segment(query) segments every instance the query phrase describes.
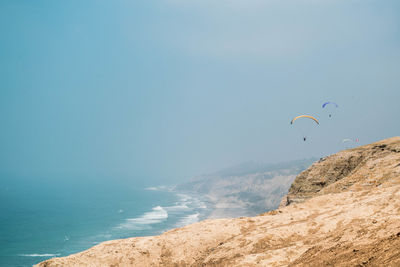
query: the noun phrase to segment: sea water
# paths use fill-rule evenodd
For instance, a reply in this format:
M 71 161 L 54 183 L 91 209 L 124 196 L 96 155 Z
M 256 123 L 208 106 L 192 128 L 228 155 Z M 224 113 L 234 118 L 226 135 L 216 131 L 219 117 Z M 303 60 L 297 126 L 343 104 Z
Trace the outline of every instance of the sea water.
M 104 181 L 100 183 L 94 180 L 87 182 L 46 182 L 38 183 L 33 180 L 21 180 L 13 181 L 9 179 L 0 185 L 0 266 L 31 266 L 39 262 L 53 257 L 66 256 L 89 248 L 103 241 L 138 236 L 156 235 L 173 228 L 182 226 L 196 222 L 203 218 L 207 212 L 207 207 L 200 196 L 189 195 L 173 191 L 170 187 L 146 187 L 142 185 L 135 185 L 128 182 L 122 183 L 111 181 Z

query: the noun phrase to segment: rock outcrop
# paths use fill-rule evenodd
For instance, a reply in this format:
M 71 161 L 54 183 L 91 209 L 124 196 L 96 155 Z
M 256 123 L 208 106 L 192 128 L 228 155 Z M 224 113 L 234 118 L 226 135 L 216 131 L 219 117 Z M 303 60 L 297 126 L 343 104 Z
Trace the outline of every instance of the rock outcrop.
M 61 258 L 55 258 L 42 262 L 38 266 L 400 266 L 400 138 L 396 137 L 369 145 L 340 152 L 320 160 L 298 176 L 295 180 L 284 203 L 290 205 L 254 217 L 244 218 L 207 220 L 163 233 L 159 236 L 132 238 L 105 242 L 83 252 Z
M 315 196 L 324 194 L 342 192 L 350 189 L 355 184 L 365 189 L 368 186 L 377 186 L 388 181 L 399 177 L 400 169 L 400 140 L 398 136 L 375 143 L 343 151 L 327 157 L 323 158 L 316 162 L 309 168 L 298 175 L 292 184 L 287 195 L 280 204 L 280 207 L 288 205 L 292 203 L 298 203 Z

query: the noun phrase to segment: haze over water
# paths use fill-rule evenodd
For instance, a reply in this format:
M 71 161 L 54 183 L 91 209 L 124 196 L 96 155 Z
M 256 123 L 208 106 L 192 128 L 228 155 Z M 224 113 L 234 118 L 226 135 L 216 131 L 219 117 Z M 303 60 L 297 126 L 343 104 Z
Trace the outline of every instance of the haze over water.
M 137 219 L 152 211 L 162 217 L 159 207 L 174 206 L 181 198 L 169 192 L 143 191 L 148 186 L 168 185 L 189 180 L 193 176 L 214 171 L 246 161 L 276 162 L 324 156 L 346 148 L 341 141 L 346 138 L 359 138 L 361 145 L 399 134 L 400 94 L 400 3 L 396 1 L 323 1 L 305 0 L 295 1 L 227 0 L 97 1 L 5 1 L 0 2 L 0 165 L 1 233 L 19 233 L 20 237 L 1 234 L 0 252 L 8 257 L 35 253 L 34 246 L 42 253 L 56 253 L 43 250 L 54 236 L 61 236 L 61 242 L 74 242 L 64 227 L 88 234 L 88 224 L 96 222 L 93 231 L 111 229 L 128 218 Z M 318 117 L 321 125 L 308 127 L 305 132 L 290 125 L 290 119 L 301 114 L 311 114 Z M 335 101 L 339 106 L 331 118 L 321 106 L 325 101 Z M 177 220 L 198 213 L 192 210 L 175 216 Z M 174 226 L 175 222 L 168 223 L 146 234 Z

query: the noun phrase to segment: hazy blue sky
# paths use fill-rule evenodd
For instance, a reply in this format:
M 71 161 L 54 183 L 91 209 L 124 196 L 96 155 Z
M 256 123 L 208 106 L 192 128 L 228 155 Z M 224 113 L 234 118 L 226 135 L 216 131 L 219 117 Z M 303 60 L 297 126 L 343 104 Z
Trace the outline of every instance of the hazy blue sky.
M 0 172 L 2 176 L 46 177 L 50 179 L 65 179 L 91 177 L 146 179 L 163 182 L 180 180 L 249 160 L 276 162 L 329 154 L 343 149 L 342 138 L 359 138 L 362 144 L 397 135 L 400 131 L 400 1 L 300 1 L 216 0 L 100 1 L 31 1 L 1 0 L 0 5 L 0 115 L 1 129 Z M 307 143 L 302 141 L 302 132 L 289 124 L 292 117 L 303 113 L 317 115 L 321 121 L 321 126 L 309 128 Z M 335 101 L 339 106 L 331 120 L 320 106 L 326 101 Z

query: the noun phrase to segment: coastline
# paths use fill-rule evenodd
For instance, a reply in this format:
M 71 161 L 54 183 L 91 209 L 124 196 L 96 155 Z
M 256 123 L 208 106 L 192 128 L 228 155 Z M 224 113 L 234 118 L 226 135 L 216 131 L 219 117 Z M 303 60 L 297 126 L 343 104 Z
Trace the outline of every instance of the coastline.
M 99 220 L 83 217 L 79 223 L 73 222 L 73 217 L 68 217 L 72 222 L 68 222 L 69 228 L 65 227 L 66 222 L 64 217 L 55 216 L 50 213 L 43 214 L 41 217 L 49 222 L 42 228 L 48 231 L 58 231 L 52 234 L 47 233 L 40 238 L 27 239 L 17 244 L 18 239 L 13 243 L 11 249 L 3 250 L 0 256 L 0 266 L 31 266 L 45 260 L 57 257 L 63 257 L 84 251 L 99 244 L 112 240 L 136 237 L 153 236 L 161 234 L 167 231 L 206 219 L 210 213 L 210 204 L 203 201 L 202 196 L 193 193 L 170 190 L 172 187 L 160 186 L 156 187 L 139 189 L 132 193 L 133 197 L 129 201 L 125 198 L 114 202 L 106 207 L 97 204 L 96 216 Z M 84 202 L 79 204 L 82 211 L 88 203 Z M 80 218 L 81 214 L 76 212 L 75 219 Z M 41 243 L 40 239 L 50 241 Z M 113 194 L 106 197 L 113 198 Z M 103 216 L 107 221 L 101 219 Z
M 164 232 L 162 235 L 108 241 L 77 254 L 42 262 L 38 266 L 102 265 L 147 266 L 268 266 L 276 265 L 317 266 L 345 266 L 350 265 L 397 266 L 400 262 L 399 252 L 400 246 L 400 223 L 398 211 L 400 190 L 399 173 L 399 151 L 400 138 L 393 138 L 350 150 L 342 151 L 316 162 L 309 168 L 297 176 L 288 193 L 290 201 L 278 209 L 251 217 L 230 218 L 209 220 Z M 214 205 L 221 210 L 213 215 L 220 214 L 223 209 L 227 210 L 232 206 L 217 201 Z M 190 197 L 184 200 L 190 201 Z M 324 183 L 319 182 L 324 179 Z
M 98 244 L 118 239 L 155 236 L 195 223 L 210 219 L 231 219 L 241 217 L 252 217 L 269 211 L 278 207 L 282 198 L 286 193 L 295 176 L 309 164 L 309 160 L 303 160 L 274 165 L 258 165 L 254 168 L 247 168 L 245 172 L 235 169 L 223 174 L 207 176 L 197 180 L 171 186 L 160 185 L 141 188 L 135 197 L 136 201 L 122 207 L 114 206 L 116 214 L 105 214 L 101 212 L 102 216 L 111 216 L 114 222 L 106 228 L 101 229 L 94 235 L 87 235 L 84 231 L 81 238 L 84 242 L 78 246 L 76 245 L 70 250 L 72 243 L 77 241 L 73 235 L 68 235 L 67 249 L 61 251 L 56 249 L 43 251 L 39 250 L 19 251 L 19 254 L 34 255 L 56 255 L 62 257 L 86 250 Z M 36 263 L 49 257 L 38 257 Z M 141 212 L 134 212 L 138 207 Z

